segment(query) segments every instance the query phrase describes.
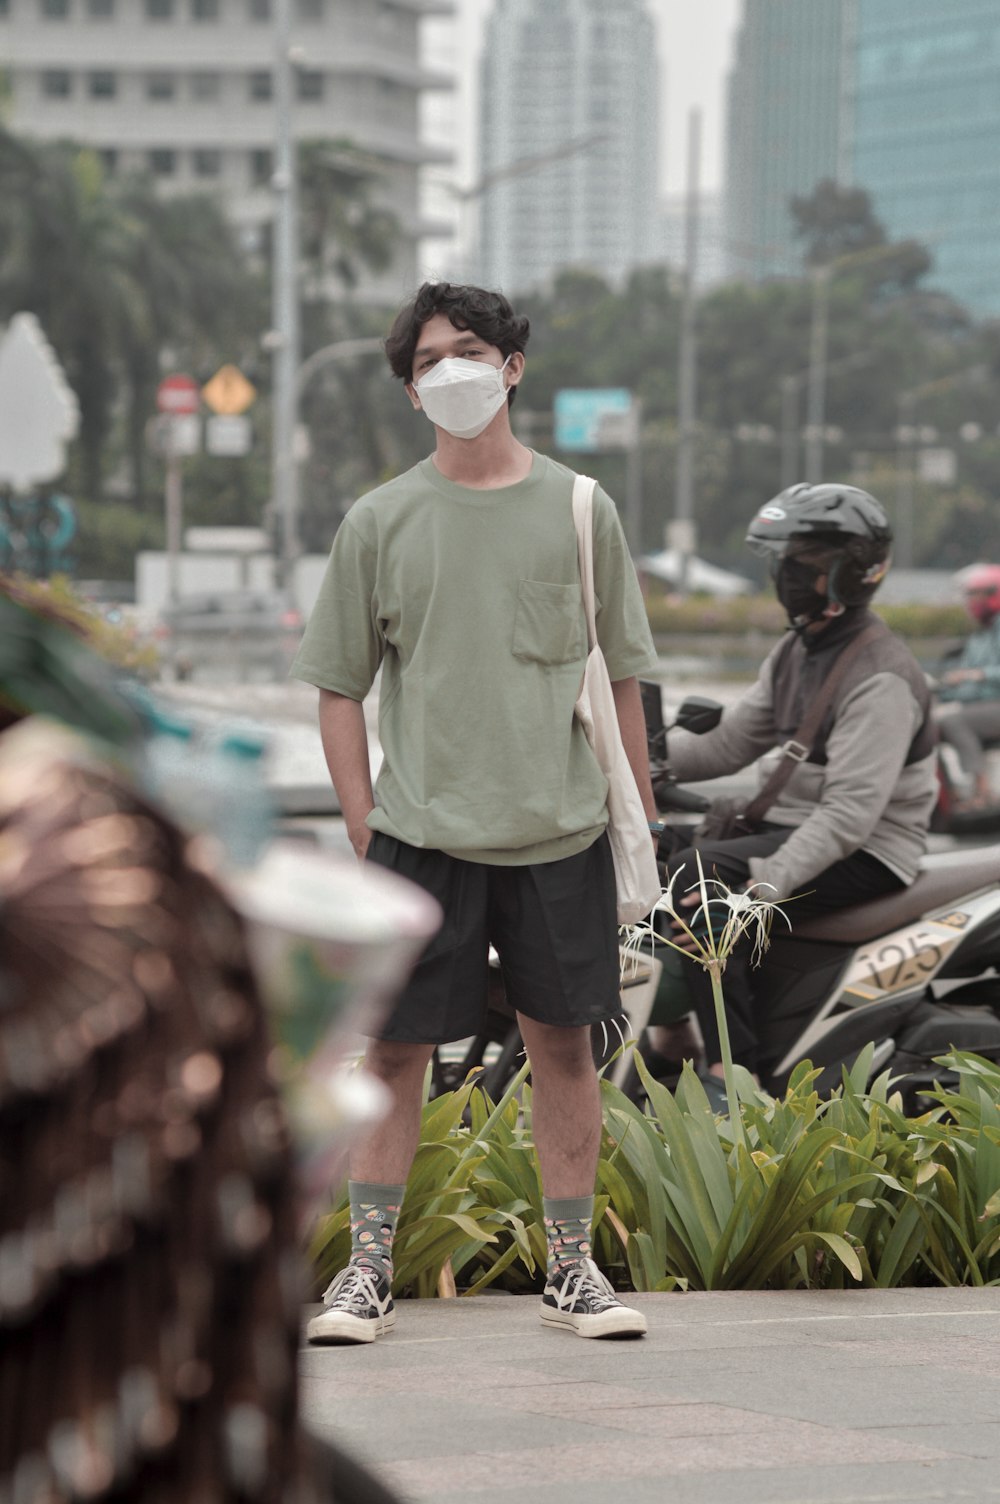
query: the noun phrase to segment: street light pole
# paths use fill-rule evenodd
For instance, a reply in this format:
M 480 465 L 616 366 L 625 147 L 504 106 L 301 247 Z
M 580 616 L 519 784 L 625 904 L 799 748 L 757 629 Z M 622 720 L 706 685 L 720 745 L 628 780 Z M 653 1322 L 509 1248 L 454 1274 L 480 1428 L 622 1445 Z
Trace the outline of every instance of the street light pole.
M 799 448 L 798 420 L 800 396 L 803 382 L 807 382 L 813 369 L 811 365 L 807 370 L 783 375 L 780 380 L 781 394 L 781 420 L 780 467 L 781 489 L 786 489 L 799 480 L 798 466 Z M 859 352 L 831 362 L 824 360 L 825 373 L 822 383 L 824 405 L 828 378 L 834 374 L 869 365 L 873 358 L 869 352 Z M 815 479 L 821 479 L 822 463 L 822 444 L 825 439 L 825 427 L 821 426 L 820 445 L 820 475 Z M 810 482 L 816 483 L 811 475 Z
M 472 280 L 473 274 L 472 267 L 477 258 L 473 244 L 471 209 L 474 202 L 495 186 L 510 180 L 535 173 L 553 164 L 583 152 L 608 139 L 607 132 L 589 132 L 580 137 L 570 139 L 551 149 L 519 158 L 489 171 L 469 186 L 462 188 L 448 183 L 448 190 L 460 204 L 460 238 L 462 246 L 462 257 L 465 268 L 463 275 Z
M 957 384 L 982 382 L 987 373 L 986 365 L 977 363 L 897 394 L 898 414 L 896 472 L 896 511 L 897 561 L 900 568 L 912 568 L 914 563 L 915 539 L 916 468 L 920 435 L 916 425 L 917 405 L 924 397 L 945 391 Z
M 828 343 L 830 265 L 822 265 L 813 269 L 813 290 L 807 394 L 807 418 L 805 452 L 805 479 L 811 484 L 817 484 L 822 480 Z
M 280 529 L 279 584 L 290 591 L 294 564 L 299 552 L 297 517 L 297 480 L 295 458 L 296 381 L 299 363 L 298 253 L 299 249 L 296 156 L 293 128 L 293 67 L 291 51 L 292 0 L 274 0 L 274 69 L 275 137 L 273 178 L 274 208 L 272 258 L 273 384 L 272 431 L 272 498 L 275 517 Z
M 812 305 L 807 386 L 807 420 L 805 454 L 805 479 L 815 485 L 822 481 L 825 422 L 830 285 L 834 276 L 868 262 L 880 260 L 893 255 L 896 249 L 892 244 L 881 243 L 845 253 L 812 269 Z
M 701 117 L 700 110 L 694 108 L 689 113 L 688 136 L 687 193 L 685 225 L 685 264 L 680 326 L 679 358 L 678 433 L 675 478 L 675 512 L 673 524 L 668 526 L 667 544 L 678 553 L 678 587 L 682 592 L 686 587 L 688 560 L 696 548 L 694 516 L 694 455 L 697 365 L 696 303 Z
M 307 385 L 322 368 L 336 361 L 362 355 L 384 352 L 384 341 L 378 337 L 359 337 L 336 341 L 314 351 L 302 364 L 296 374 L 294 386 L 295 416 L 297 421 L 298 403 Z
M 799 428 L 799 397 L 802 379 L 795 373 L 781 377 L 781 429 L 780 452 L 780 489 L 785 490 L 795 484 L 798 478 Z
M 915 413 L 918 391 L 914 390 L 900 394 L 897 400 L 898 412 L 896 478 L 896 526 L 897 560 L 899 567 L 909 569 L 913 567 L 916 436 L 914 430 Z

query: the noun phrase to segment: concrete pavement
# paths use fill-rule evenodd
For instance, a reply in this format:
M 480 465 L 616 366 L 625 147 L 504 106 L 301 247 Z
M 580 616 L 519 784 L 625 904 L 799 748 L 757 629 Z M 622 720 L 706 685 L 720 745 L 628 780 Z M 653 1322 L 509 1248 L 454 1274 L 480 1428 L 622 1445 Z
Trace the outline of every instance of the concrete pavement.
M 682 1294 L 630 1296 L 646 1312 L 651 1334 L 640 1342 L 595 1342 L 540 1327 L 536 1297 L 485 1295 L 467 1300 L 400 1302 L 395 1332 L 365 1348 L 305 1348 L 301 1356 L 305 1424 L 334 1438 L 393 1487 L 402 1501 L 592 1504 L 859 1504 L 1000 1500 L 1000 1290 L 934 1290 Z

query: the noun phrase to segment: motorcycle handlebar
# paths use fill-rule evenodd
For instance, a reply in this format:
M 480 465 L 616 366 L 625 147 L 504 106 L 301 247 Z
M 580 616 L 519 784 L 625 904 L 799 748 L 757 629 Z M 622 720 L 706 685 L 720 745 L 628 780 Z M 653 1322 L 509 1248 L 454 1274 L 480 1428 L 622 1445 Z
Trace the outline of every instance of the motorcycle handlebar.
M 664 722 L 660 684 L 652 681 L 640 681 L 651 766 L 653 790 L 657 806 L 661 812 L 702 813 L 709 808 L 710 800 L 705 796 L 680 787 L 670 772 L 667 751 L 667 727 Z M 703 734 L 716 726 L 722 715 L 722 707 L 716 702 L 700 696 L 688 696 L 679 708 L 673 725 L 697 734 Z

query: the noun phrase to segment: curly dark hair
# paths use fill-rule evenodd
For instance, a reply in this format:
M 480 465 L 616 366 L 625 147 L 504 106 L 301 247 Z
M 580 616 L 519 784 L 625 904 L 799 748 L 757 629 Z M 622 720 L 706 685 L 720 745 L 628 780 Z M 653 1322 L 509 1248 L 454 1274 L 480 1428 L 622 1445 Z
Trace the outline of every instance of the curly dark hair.
M 385 350 L 393 374 L 406 382 L 412 382 L 414 355 L 423 326 L 436 315 L 444 314 L 456 329 L 469 330 L 500 350 L 505 358 L 514 353 L 523 353 L 530 334 L 530 324 L 526 316 L 516 314 L 504 294 L 474 286 L 439 283 L 423 283 L 413 299 L 400 310 L 385 342 Z M 516 387 L 510 387 L 507 402 L 513 403 Z

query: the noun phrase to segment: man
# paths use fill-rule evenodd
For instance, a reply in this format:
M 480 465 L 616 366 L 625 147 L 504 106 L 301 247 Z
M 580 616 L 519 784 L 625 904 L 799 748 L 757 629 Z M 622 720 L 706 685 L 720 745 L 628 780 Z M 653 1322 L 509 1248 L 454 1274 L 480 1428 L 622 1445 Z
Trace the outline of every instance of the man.
M 960 810 L 976 810 L 995 802 L 986 767 L 985 748 L 1000 742 L 1000 565 L 978 564 L 963 572 L 962 579 L 966 608 L 975 626 L 954 663 L 939 676 L 937 693 L 940 703 L 936 718 L 941 738 L 956 749 L 967 783 L 967 790 L 956 806 Z
M 365 1064 L 394 1094 L 396 1108 L 351 1162 L 352 1261 L 326 1291 L 324 1312 L 309 1325 L 310 1341 L 367 1342 L 392 1326 L 392 1239 L 418 1135 L 422 1082 L 434 1046 L 477 1033 L 485 1002 L 489 945 L 495 946 L 532 1066 L 535 1137 L 542 1171 L 549 1256 L 541 1319 L 588 1337 L 641 1335 L 645 1319 L 620 1303 L 588 1255 L 601 1116 L 589 1027 L 620 1011 L 614 872 L 607 838 L 606 784 L 573 711 L 588 650 L 568 470 L 518 442 L 508 412 L 524 372 L 529 325 L 500 294 L 470 287 L 426 283 L 398 316 L 386 343 L 387 357 L 410 400 L 435 425 L 435 452 L 415 468 L 357 501 L 336 535 L 326 576 L 292 672 L 320 688 L 320 730 L 328 764 L 355 852 L 417 882 L 436 896 L 446 916 L 379 1039 L 369 1042 Z M 609 667 L 624 744 L 649 817 L 655 819 L 638 677 L 657 663 L 640 594 L 614 505 L 598 487 L 593 502 L 597 633 Z M 373 794 L 362 706 L 381 663 L 379 733 L 385 759 Z
M 756 513 L 746 538 L 752 549 L 770 556 L 778 595 L 792 629 L 767 658 L 755 685 L 726 713 L 717 729 L 701 737 L 673 730 L 668 737 L 669 764 L 680 782 L 732 774 L 771 752 L 761 771 L 762 783 L 773 770 L 781 747 L 793 739 L 813 698 L 842 653 L 871 628 L 872 634 L 849 664 L 816 739 L 755 832 L 723 841 L 697 843 L 703 868 L 734 890 L 759 882 L 759 896 L 779 902 L 793 898 L 786 911 L 793 926 L 808 915 L 862 903 L 914 881 L 937 793 L 934 734 L 925 675 L 904 645 L 867 607 L 888 568 L 891 532 L 882 506 L 867 493 L 851 486 L 799 484 L 784 491 Z M 757 1040 L 748 947 L 743 945 L 727 964 L 724 993 L 734 1059 L 753 1070 L 757 1062 Z M 700 967 L 686 968 L 705 1044 L 707 1070 L 701 1074 L 713 1106 L 726 1112 L 719 1039 L 708 978 Z M 696 881 L 695 852 L 689 848 L 669 857 L 669 867 Z M 696 893 L 685 900 L 694 910 Z

